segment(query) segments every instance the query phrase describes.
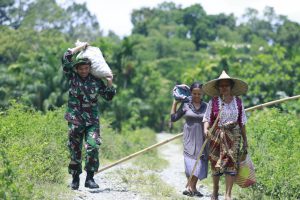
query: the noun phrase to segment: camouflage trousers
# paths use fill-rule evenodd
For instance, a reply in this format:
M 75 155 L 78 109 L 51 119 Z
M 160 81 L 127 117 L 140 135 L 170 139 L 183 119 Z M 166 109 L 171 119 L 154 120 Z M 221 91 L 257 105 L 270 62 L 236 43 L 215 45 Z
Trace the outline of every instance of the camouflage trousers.
M 99 149 L 101 142 L 99 135 L 99 124 L 89 125 L 91 126 L 80 125 L 76 125 L 69 122 L 68 124 L 69 130 L 69 136 L 68 145 L 70 153 L 70 162 L 68 168 L 69 173 L 72 174 L 76 173 L 81 174 L 82 172 L 82 153 L 83 139 L 85 142 L 85 170 L 94 172 L 98 171 L 99 165 Z

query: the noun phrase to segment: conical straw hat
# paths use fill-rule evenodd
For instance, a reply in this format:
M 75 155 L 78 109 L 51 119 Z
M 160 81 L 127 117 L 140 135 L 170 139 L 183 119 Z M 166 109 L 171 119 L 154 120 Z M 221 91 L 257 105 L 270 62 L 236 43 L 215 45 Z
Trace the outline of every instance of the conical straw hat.
M 238 95 L 246 94 L 248 89 L 248 84 L 243 81 L 239 79 L 235 78 L 231 78 L 224 70 L 217 80 L 216 79 L 212 80 L 203 85 L 203 88 L 204 92 L 210 96 L 219 96 L 220 94 L 218 89 L 216 85 L 217 81 L 222 80 L 230 80 L 234 81 L 234 85 L 232 89 L 231 90 L 231 94 L 235 96 L 240 96 Z

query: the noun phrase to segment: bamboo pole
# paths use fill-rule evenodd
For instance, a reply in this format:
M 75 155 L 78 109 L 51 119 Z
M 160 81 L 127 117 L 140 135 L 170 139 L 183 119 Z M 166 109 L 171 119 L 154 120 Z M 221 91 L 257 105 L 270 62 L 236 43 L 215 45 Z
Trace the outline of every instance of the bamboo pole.
M 168 139 L 161 142 L 148 147 L 142 150 L 132 154 L 117 161 L 109 165 L 102 168 L 96 172 L 94 173 L 96 174 L 108 169 L 119 164 L 137 156 L 148 151 L 165 144 L 178 138 L 184 135 L 182 134 L 184 133 L 180 133 Z M 269 102 L 256 106 L 255 106 L 245 109 L 245 111 L 250 111 L 272 105 L 279 103 L 281 103 L 285 101 L 292 100 L 300 98 L 300 95 L 295 95 L 297 96 L 289 97 L 285 98 Z
M 105 167 L 104 167 L 95 173 L 95 174 L 99 173 L 116 165 L 126 161 L 141 154 L 157 147 L 167 143 L 176 139 L 182 136 L 183 134 L 184 133 L 179 133 L 181 134 L 178 134 L 166 140 L 165 140 L 162 142 L 155 144 L 135 153 L 121 159 Z
M 251 111 L 253 110 L 262 108 L 268 106 L 275 104 L 284 102 L 285 101 L 292 100 L 300 98 L 300 95 L 295 95 L 297 96 L 288 97 L 281 99 L 273 101 L 272 101 L 262 104 L 255 106 L 245 109 L 245 111 Z

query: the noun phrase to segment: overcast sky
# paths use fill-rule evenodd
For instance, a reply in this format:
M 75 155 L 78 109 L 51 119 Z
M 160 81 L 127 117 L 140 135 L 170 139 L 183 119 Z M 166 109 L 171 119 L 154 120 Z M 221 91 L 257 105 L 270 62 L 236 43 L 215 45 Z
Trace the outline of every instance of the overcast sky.
M 86 2 L 88 8 L 92 13 L 96 15 L 100 24 L 100 27 L 106 35 L 109 29 L 113 31 L 120 36 L 130 35 L 132 27 L 130 19 L 130 15 L 133 9 L 138 9 L 142 7 L 154 7 L 160 3 L 165 2 L 162 0 L 75 0 L 78 2 Z M 286 15 L 290 19 L 299 23 L 300 23 L 300 2 L 297 4 L 298 0 L 197 0 L 173 0 L 174 3 L 182 5 L 183 8 L 192 5 L 196 3 L 200 3 L 208 14 L 215 14 L 224 13 L 228 14 L 233 13 L 236 17 L 240 17 L 245 11 L 245 9 L 249 7 L 254 8 L 261 13 L 266 6 L 274 7 L 276 14 Z

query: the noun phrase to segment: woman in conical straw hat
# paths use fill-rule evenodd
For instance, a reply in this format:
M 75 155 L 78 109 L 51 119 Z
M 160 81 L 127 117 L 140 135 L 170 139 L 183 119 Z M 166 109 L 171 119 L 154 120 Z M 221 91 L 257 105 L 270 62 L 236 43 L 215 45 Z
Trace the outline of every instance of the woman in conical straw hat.
M 225 174 L 225 181 L 226 185 L 225 200 L 231 200 L 231 193 L 234 181 L 238 171 L 239 165 L 239 159 L 241 139 L 243 139 L 243 150 L 247 151 L 247 140 L 245 124 L 247 120 L 242 100 L 238 96 L 246 93 L 248 89 L 247 83 L 237 78 L 231 78 L 224 70 L 219 78 L 207 82 L 203 87 L 204 92 L 210 96 L 212 96 L 203 119 L 204 125 L 204 132 L 206 136 L 210 138 L 209 157 L 213 179 L 213 193 L 211 196 L 212 200 L 218 200 L 219 180 L 221 175 Z M 208 130 L 217 118 L 220 111 L 220 117 L 216 127 L 212 134 L 208 135 L 209 134 Z

